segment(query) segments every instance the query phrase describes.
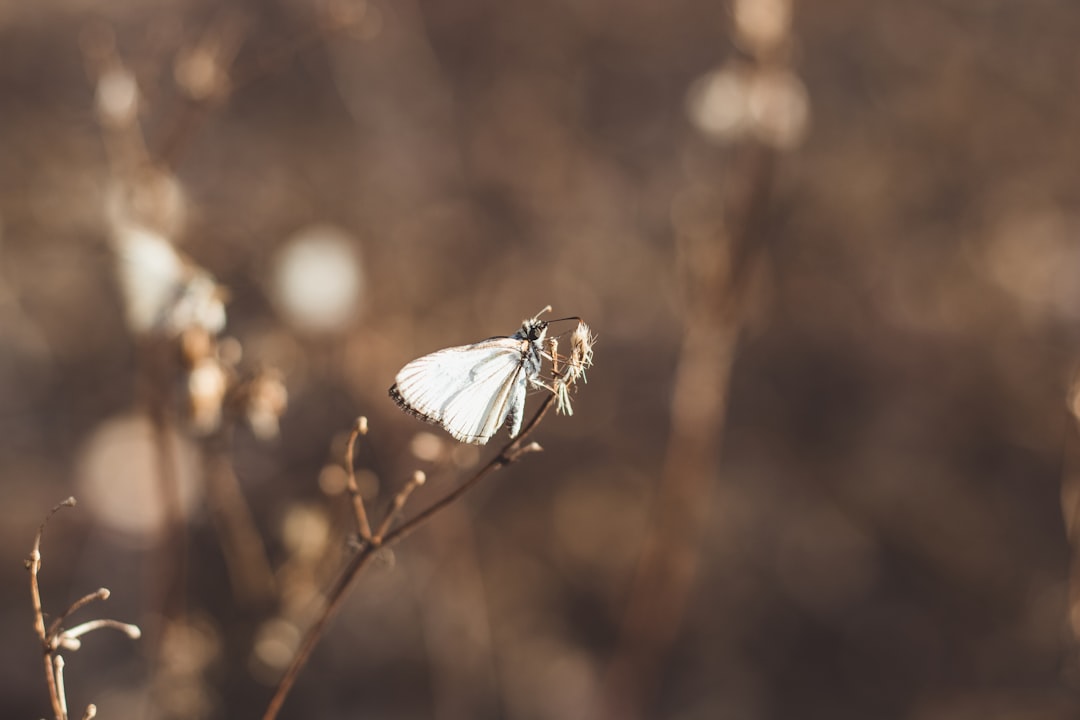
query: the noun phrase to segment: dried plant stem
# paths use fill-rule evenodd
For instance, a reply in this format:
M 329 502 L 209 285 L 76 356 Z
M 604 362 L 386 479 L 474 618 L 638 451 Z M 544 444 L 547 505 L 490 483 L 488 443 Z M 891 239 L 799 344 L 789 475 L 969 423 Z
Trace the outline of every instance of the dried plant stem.
M 347 485 L 356 518 L 358 532 L 362 540 L 371 541 L 372 533 L 365 507 L 355 476 L 355 471 L 353 459 L 354 447 L 359 437 L 367 433 L 368 424 L 366 417 L 361 416 L 357 421 L 349 437 L 346 453 Z
M 54 675 L 53 656 L 49 651 L 43 655 L 44 659 L 45 673 L 51 703 L 56 720 L 67 720 L 63 702 L 63 692 L 59 687 Z
M 217 531 L 235 597 L 240 604 L 250 606 L 269 602 L 275 592 L 275 578 L 261 538 L 226 449 L 231 446 L 231 431 L 220 432 L 220 441 L 206 448 L 204 458 L 206 470 L 209 510 Z
M 409 497 L 415 489 L 424 484 L 426 477 L 424 473 L 417 470 L 400 492 L 396 494 L 388 511 L 377 529 L 370 539 L 372 545 L 381 546 L 385 537 L 393 523 L 400 514 Z
M 69 497 L 51 510 L 38 529 L 29 559 L 26 564 L 29 571 L 35 631 L 41 643 L 47 686 L 55 720 L 69 720 L 68 709 L 64 680 L 64 659 L 57 651 L 62 648 L 74 651 L 81 646 L 80 636 L 97 629 L 107 627 L 119 630 L 134 639 L 140 637 L 142 631 L 136 626 L 105 619 L 88 621 L 65 632 L 61 626 L 64 620 L 80 609 L 94 601 L 107 599 L 110 594 L 108 589 L 102 588 L 79 599 L 65 611 L 46 630 L 38 577 L 42 563 L 41 542 L 44 529 L 50 518 L 62 507 L 72 507 L 77 503 L 73 497 Z M 93 718 L 96 714 L 96 707 L 92 704 L 87 706 L 82 718 Z
M 204 35 L 202 46 L 213 49 L 222 73 L 228 76 L 228 83 L 219 96 L 199 99 L 189 98 L 155 155 L 155 160 L 171 168 L 178 164 L 179 156 L 199 130 L 211 111 L 223 104 L 228 97 L 246 88 L 293 61 L 300 52 L 325 41 L 333 35 L 346 32 L 353 23 L 342 22 L 295 36 L 268 54 L 263 55 L 249 67 L 237 68 L 233 64 L 250 29 L 251 19 L 235 9 L 229 9 L 217 15 Z
M 232 65 L 250 28 L 251 20 L 241 11 L 231 7 L 223 7 L 212 20 L 192 52 L 203 54 L 205 58 L 217 66 L 222 75 L 224 86 L 215 88 L 216 92 L 201 98 L 187 96 L 184 107 L 174 118 L 174 124 L 165 136 L 154 156 L 156 161 L 172 169 L 177 166 L 180 154 L 188 145 L 192 137 L 196 135 L 210 110 L 220 106 L 235 89 L 235 82 L 225 80 L 231 73 Z
M 68 711 L 64 678 L 64 661 L 62 656 L 58 655 L 53 655 L 53 662 L 56 679 L 57 693 L 59 702 L 64 720 L 68 719 Z
M 538 451 L 541 447 L 535 443 L 525 445 L 524 441 L 546 414 L 555 401 L 555 395 L 548 395 L 537 412 L 520 433 L 501 449 L 496 456 L 472 476 L 455 489 L 420 513 L 388 533 L 379 543 L 365 542 L 358 551 L 349 561 L 328 593 L 328 599 L 325 609 L 308 630 L 292 662 L 280 680 L 262 717 L 263 720 L 274 720 L 330 621 L 335 617 L 350 589 L 379 548 L 392 545 L 407 536 L 438 513 L 462 497 L 485 477 L 515 461 L 526 453 Z
M 1061 504 L 1066 534 L 1071 550 L 1068 584 L 1068 608 L 1067 617 L 1075 644 L 1080 645 L 1080 370 L 1074 374 L 1068 397 L 1068 409 L 1062 446 Z M 1080 662 L 1080 658 L 1074 657 L 1073 664 Z
M 710 485 L 718 470 L 718 454 L 727 410 L 729 381 L 742 324 L 744 304 L 762 232 L 761 223 L 771 193 L 774 157 L 766 147 L 746 147 L 733 172 L 742 182 L 741 193 L 725 204 L 733 221 L 728 232 L 717 226 L 714 235 L 682 238 L 681 254 L 684 262 L 699 261 L 699 267 L 688 267 L 688 294 L 683 339 L 676 371 L 671 410 L 671 434 L 657 488 L 655 520 L 647 534 L 630 593 L 618 645 L 607 675 L 607 717 L 613 720 L 632 720 L 649 716 L 663 664 L 677 635 L 696 573 Z M 700 262 L 701 258 L 711 258 L 714 262 Z
M 105 588 L 100 589 L 81 598 L 70 606 L 65 612 L 55 619 L 48 629 L 47 637 L 55 637 L 63 623 L 69 616 L 91 602 L 98 600 L 105 600 L 110 596 L 110 592 Z
M 44 529 L 50 518 L 61 508 L 75 506 L 75 500 L 72 496 L 51 509 L 38 529 L 27 566 L 30 573 L 30 584 L 35 630 L 42 644 L 43 658 L 47 686 L 51 703 L 56 720 L 67 720 L 63 688 L 58 683 L 53 661 L 55 648 L 51 634 L 46 631 L 38 578 L 42 559 L 40 548 Z

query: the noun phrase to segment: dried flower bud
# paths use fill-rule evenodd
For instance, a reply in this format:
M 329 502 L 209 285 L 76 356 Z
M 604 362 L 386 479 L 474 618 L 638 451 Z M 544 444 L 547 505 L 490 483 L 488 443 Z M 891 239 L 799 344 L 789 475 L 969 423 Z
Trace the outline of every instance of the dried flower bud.
M 228 375 L 215 357 L 205 357 L 196 363 L 188 375 L 186 388 L 188 397 L 188 406 L 190 421 L 195 432 L 205 435 L 213 432 L 220 426 L 223 402 L 228 386 Z
M 279 435 L 279 420 L 287 407 L 288 395 L 281 373 L 275 369 L 264 369 L 251 381 L 246 410 L 247 419 L 257 437 L 264 440 L 273 439 Z

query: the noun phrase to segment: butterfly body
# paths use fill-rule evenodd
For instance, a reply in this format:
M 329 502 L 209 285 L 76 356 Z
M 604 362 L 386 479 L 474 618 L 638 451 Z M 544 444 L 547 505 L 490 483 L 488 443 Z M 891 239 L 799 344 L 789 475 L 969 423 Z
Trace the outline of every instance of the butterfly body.
M 544 387 L 539 377 L 547 323 L 534 319 L 524 322 L 520 330 L 511 336 L 495 337 L 472 344 L 443 349 L 414 360 L 401 368 L 389 392 L 392 399 L 404 410 L 428 422 L 440 425 L 458 441 L 483 445 L 505 424 L 513 438 L 521 429 L 526 393 L 529 386 Z

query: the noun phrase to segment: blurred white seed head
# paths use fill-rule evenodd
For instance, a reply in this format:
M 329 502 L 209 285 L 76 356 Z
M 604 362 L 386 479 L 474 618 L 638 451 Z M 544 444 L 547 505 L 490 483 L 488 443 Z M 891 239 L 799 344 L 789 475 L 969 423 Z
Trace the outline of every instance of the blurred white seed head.
M 136 333 L 148 333 L 158 329 L 177 286 L 184 274 L 184 267 L 179 255 L 164 236 L 132 224 L 115 235 L 117 258 L 117 270 L 126 305 L 129 328 Z
M 781 150 L 796 147 L 804 136 L 809 120 L 809 101 L 805 86 L 795 74 L 785 69 L 755 69 L 733 64 L 709 72 L 693 83 L 687 93 L 686 106 L 689 119 L 708 140 L 720 144 L 737 141 L 751 136 L 763 143 Z
M 191 326 L 202 328 L 214 336 L 223 331 L 226 323 L 225 303 L 226 293 L 223 287 L 206 271 L 193 265 L 187 265 L 187 280 L 179 287 L 172 304 L 166 311 L 165 320 L 165 329 L 169 334 L 178 335 Z
M 749 69 L 733 65 L 711 71 L 695 81 L 687 91 L 686 106 L 689 119 L 707 138 L 719 142 L 736 139 L 745 133 L 749 120 L 747 105 L 747 92 Z
M 809 101 L 806 89 L 800 78 L 793 73 L 783 69 L 772 69 L 755 74 L 748 97 L 748 107 L 756 137 L 762 142 L 780 150 L 792 149 L 800 144 L 805 134 L 809 119 Z
M 137 335 L 155 333 L 179 337 L 187 328 L 200 327 L 212 335 L 220 333 L 226 324 L 225 291 L 209 273 L 183 257 L 163 235 L 136 225 L 129 225 L 114 235 L 114 245 L 117 255 L 117 270 L 125 301 L 129 328 Z

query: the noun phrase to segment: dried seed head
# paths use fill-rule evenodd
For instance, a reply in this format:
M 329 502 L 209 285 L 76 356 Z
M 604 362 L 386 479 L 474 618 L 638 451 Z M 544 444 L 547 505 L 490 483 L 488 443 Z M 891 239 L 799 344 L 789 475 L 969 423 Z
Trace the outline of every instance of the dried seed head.
M 577 327 L 571 336 L 571 353 L 569 363 L 572 368 L 571 372 L 585 380 L 585 370 L 593 365 L 593 347 L 595 339 L 588 325 L 580 321 Z
M 595 338 L 587 324 L 581 321 L 571 335 L 570 342 L 571 347 L 569 356 L 565 358 L 561 371 L 557 370 L 554 385 L 556 397 L 556 411 L 561 414 L 572 415 L 569 387 L 579 380 L 586 381 L 585 371 L 593 365 L 593 346 Z

